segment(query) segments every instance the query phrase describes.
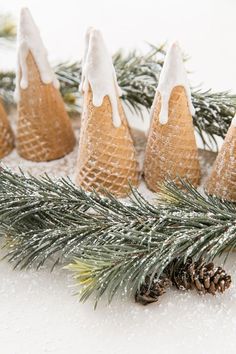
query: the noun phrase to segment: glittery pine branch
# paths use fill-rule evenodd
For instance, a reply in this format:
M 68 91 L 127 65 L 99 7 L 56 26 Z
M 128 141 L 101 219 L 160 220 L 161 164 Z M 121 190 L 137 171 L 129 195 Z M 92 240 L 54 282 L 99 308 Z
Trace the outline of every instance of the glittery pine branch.
M 148 276 L 151 282 L 154 278 L 158 281 L 164 275 L 167 268 L 177 259 L 184 264 L 191 257 L 194 262 L 202 257 L 208 263 L 224 252 L 225 258 L 236 245 L 236 212 L 235 205 L 218 199 L 201 195 L 194 187 L 182 181 L 183 190 L 172 182 L 168 182 L 163 186 L 156 205 L 149 203 L 136 190 L 132 189 L 132 195 L 128 204 L 124 204 L 111 195 L 103 197 L 95 193 L 87 193 L 76 187 L 69 179 L 59 179 L 56 183 L 47 176 L 39 178 L 18 174 L 2 169 L 0 175 L 0 233 L 5 241 L 7 258 L 17 267 L 25 268 L 32 266 L 40 267 L 47 261 L 51 261 L 52 265 L 70 263 L 69 269 L 73 270 L 77 281 L 82 285 L 81 300 L 84 301 L 94 293 L 97 301 L 106 292 L 110 302 L 118 289 L 133 295 L 140 290 Z M 175 276 L 176 284 L 193 281 L 187 267 L 184 273 Z M 196 262 L 195 269 L 199 269 Z M 200 285 L 196 281 L 194 286 Z M 206 271 L 211 270 L 204 266 Z M 188 274 L 184 279 L 183 274 Z

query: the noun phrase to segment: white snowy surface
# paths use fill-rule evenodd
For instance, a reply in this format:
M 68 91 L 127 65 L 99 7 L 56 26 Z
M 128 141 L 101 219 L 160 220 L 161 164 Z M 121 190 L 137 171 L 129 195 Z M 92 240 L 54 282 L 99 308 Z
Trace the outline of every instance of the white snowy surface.
M 0 287 L 0 307 L 1 319 L 0 326 L 1 354 L 41 354 L 45 353 L 64 354 L 139 354 L 147 353 L 159 354 L 235 354 L 236 314 L 236 291 L 234 285 L 223 296 L 200 296 L 193 292 L 183 292 L 171 290 L 162 297 L 159 304 L 155 303 L 146 307 L 136 304 L 131 299 L 116 300 L 109 307 L 103 301 L 94 312 L 92 302 L 80 304 L 76 296 L 72 296 L 76 290 L 70 286 L 74 283 L 65 270 L 57 270 L 51 273 L 47 270 L 35 271 L 12 271 L 11 266 L 4 262 L 0 262 L 0 269 L 1 278 Z M 234 283 L 236 279 L 235 254 L 226 265 L 233 275 Z

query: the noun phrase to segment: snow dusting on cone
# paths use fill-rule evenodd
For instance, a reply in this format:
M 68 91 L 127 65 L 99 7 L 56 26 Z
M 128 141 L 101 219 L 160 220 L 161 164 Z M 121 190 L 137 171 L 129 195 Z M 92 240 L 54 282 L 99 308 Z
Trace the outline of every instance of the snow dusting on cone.
M 108 54 L 100 32 L 94 29 L 89 29 L 86 36 L 86 50 L 84 58 L 81 88 L 84 94 L 83 112 L 82 117 L 80 138 L 78 159 L 76 169 L 76 183 L 86 190 L 90 191 L 95 190 L 102 193 L 105 189 L 115 195 L 121 197 L 127 196 L 129 189 L 129 183 L 136 187 L 138 183 L 138 165 L 136 159 L 136 154 L 125 115 L 118 95 L 119 91 L 111 58 Z
M 212 171 L 206 185 L 206 192 L 211 195 L 214 195 L 218 197 L 226 200 L 236 202 L 236 117 L 233 119 L 225 138 L 224 142 L 218 155 L 215 161 L 213 166 Z
M 58 89 L 59 84 L 49 64 L 47 57 L 47 53 L 42 42 L 39 31 L 34 22 L 28 9 L 23 8 L 21 12 L 18 39 L 18 64 L 16 94 L 16 98 L 18 102 L 17 142 L 17 149 L 20 155 L 26 159 L 34 161 L 47 161 L 57 159 L 65 155 L 74 149 L 75 142 L 75 138 L 70 120 L 66 112 L 63 100 Z
M 13 133 L 11 128 L 5 111 L 3 106 L 1 102 L 0 103 L 0 158 L 2 158 L 9 154 L 12 150 L 14 146 L 14 138 Z
M 159 83 L 151 112 L 152 120 L 146 148 L 144 166 L 144 178 L 149 188 L 154 191 L 158 191 L 158 185 L 168 179 L 175 180 L 178 184 L 178 178 L 186 179 L 196 187 L 200 181 L 200 168 L 197 148 L 192 120 L 192 116 L 194 111 L 191 100 L 191 94 L 184 66 L 180 49 L 177 43 L 173 43 L 167 54 L 160 78 Z

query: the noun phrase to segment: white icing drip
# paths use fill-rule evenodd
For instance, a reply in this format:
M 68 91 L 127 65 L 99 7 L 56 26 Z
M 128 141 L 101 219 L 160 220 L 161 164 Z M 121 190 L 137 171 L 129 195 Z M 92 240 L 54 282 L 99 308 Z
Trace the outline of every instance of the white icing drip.
M 110 100 L 112 108 L 112 119 L 115 127 L 119 127 L 121 124 L 121 119 L 119 113 L 118 106 L 117 95 L 121 95 L 121 91 L 117 83 L 116 75 L 111 56 L 109 55 L 100 31 L 90 27 L 87 32 L 85 38 L 85 48 L 83 62 L 83 66 L 82 77 L 80 87 L 80 91 L 85 92 L 89 89 L 90 85 L 93 95 L 93 105 L 97 107 L 102 105 L 104 97 L 108 96 Z
M 19 96 L 20 89 L 27 89 L 28 85 L 28 72 L 26 60 L 30 50 L 33 56 L 39 71 L 42 82 L 46 84 L 53 83 L 54 87 L 58 89 L 60 85 L 48 61 L 47 52 L 44 46 L 41 38 L 40 33 L 31 15 L 29 10 L 26 8 L 22 8 L 20 16 L 18 31 L 18 58 L 17 73 L 16 84 L 15 99 L 18 100 Z M 21 81 L 20 78 L 20 71 L 21 73 Z
M 236 127 L 236 115 L 235 115 L 231 122 L 231 125 L 234 127 Z
M 177 86 L 183 86 L 186 92 L 187 97 L 188 101 L 189 109 L 193 116 L 195 112 L 191 99 L 191 93 L 188 81 L 186 70 L 185 70 L 181 51 L 179 45 L 175 41 L 170 47 L 167 53 L 161 73 L 157 90 L 161 96 L 161 108 L 159 118 L 161 124 L 166 124 L 168 121 L 168 115 L 169 101 L 173 88 Z

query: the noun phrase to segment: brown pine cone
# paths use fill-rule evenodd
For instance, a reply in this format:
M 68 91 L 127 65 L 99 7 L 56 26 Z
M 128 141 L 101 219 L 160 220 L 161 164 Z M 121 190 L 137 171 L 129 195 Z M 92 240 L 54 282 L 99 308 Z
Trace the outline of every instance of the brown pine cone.
M 215 267 L 213 262 L 206 264 L 202 258 L 195 262 L 193 262 L 191 258 L 188 258 L 185 264 L 177 265 L 177 260 L 172 268 L 173 270 L 171 275 L 171 279 L 174 285 L 179 289 L 187 290 L 195 288 L 198 292 L 202 294 L 209 293 L 214 295 L 218 292 L 222 293 L 231 286 L 231 276 L 226 273 L 225 270 L 220 267 Z
M 225 270 L 220 267 L 215 267 L 213 262 L 206 264 L 202 258 L 195 262 L 189 257 L 185 263 L 177 259 L 174 260 L 165 270 L 162 276 L 158 279 L 155 277 L 150 285 L 150 276 L 146 277 L 145 283 L 141 285 L 140 290 L 136 293 L 135 298 L 136 302 L 146 305 L 153 302 L 157 302 L 161 296 L 165 293 L 167 288 L 174 284 L 179 290 L 185 290 L 196 289 L 201 294 L 209 293 L 214 295 L 218 292 L 222 293 L 231 286 L 231 276 L 226 273 Z
M 161 296 L 165 293 L 167 288 L 171 286 L 171 282 L 169 278 L 164 276 L 159 278 L 159 279 L 154 278 L 151 285 L 150 284 L 150 278 L 151 277 L 147 276 L 144 284 L 141 285 L 140 290 L 136 293 L 135 297 L 135 301 L 145 305 L 158 301 L 160 296 Z

